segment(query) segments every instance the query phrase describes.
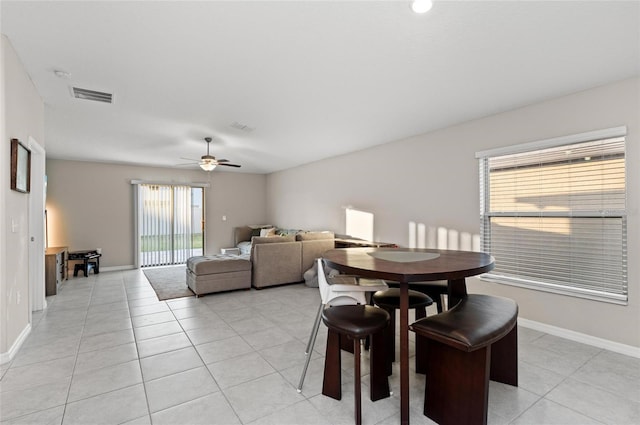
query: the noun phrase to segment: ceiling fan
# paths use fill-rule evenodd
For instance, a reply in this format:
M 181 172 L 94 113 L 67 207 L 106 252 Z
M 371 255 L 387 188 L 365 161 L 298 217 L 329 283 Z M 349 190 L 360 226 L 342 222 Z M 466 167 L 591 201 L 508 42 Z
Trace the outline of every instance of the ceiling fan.
M 216 157 L 210 154 L 209 148 L 212 141 L 212 137 L 205 137 L 204 139 L 207 144 L 207 154 L 202 156 L 200 160 L 193 159 L 187 158 L 181 158 L 196 162 L 203 170 L 207 171 L 211 171 L 215 169 L 218 165 L 222 166 L 226 166 L 239 168 L 241 165 L 229 163 L 229 160 L 225 159 L 216 159 Z M 187 164 L 179 164 L 182 165 L 191 165 L 191 163 Z

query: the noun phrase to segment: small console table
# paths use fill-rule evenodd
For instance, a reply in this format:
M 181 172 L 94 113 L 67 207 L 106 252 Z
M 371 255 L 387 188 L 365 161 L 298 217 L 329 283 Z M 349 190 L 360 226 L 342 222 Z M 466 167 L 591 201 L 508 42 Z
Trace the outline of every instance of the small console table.
M 361 239 L 343 238 L 335 238 L 335 248 L 350 248 L 357 247 L 380 248 L 397 248 L 398 246 L 393 243 L 379 242 L 369 241 Z
M 46 249 L 45 254 L 45 292 L 46 296 L 56 295 L 59 287 L 63 281 L 67 279 L 67 258 L 68 254 L 67 247 L 51 247 Z

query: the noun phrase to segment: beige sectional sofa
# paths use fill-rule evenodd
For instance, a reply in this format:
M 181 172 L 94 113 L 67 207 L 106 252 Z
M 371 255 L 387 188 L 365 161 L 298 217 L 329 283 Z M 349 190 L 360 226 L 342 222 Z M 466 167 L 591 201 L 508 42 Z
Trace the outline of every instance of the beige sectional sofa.
M 252 286 L 258 288 L 304 281 L 303 273 L 311 267 L 315 259 L 321 257 L 324 252 L 335 247 L 334 232 L 306 232 L 302 231 L 284 236 L 270 236 L 266 237 L 252 236 L 255 232 L 255 228 L 244 226 L 234 228 L 234 235 L 236 246 L 243 242 L 251 242 Z

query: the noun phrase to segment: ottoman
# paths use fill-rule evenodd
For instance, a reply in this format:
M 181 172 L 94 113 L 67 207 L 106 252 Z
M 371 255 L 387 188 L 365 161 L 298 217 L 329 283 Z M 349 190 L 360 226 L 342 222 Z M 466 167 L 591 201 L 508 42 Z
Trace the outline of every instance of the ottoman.
M 186 279 L 188 287 L 195 293 L 197 297 L 203 294 L 240 289 L 250 289 L 251 285 L 251 263 L 248 255 L 241 256 L 225 254 L 192 257 L 187 260 L 186 273 Z

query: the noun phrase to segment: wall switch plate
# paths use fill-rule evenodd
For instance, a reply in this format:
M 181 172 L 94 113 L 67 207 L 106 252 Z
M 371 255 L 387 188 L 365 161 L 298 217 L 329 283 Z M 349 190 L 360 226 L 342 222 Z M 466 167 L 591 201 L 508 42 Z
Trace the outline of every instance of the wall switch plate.
M 18 222 L 16 219 L 12 218 L 11 221 L 11 229 L 12 233 L 16 233 L 17 232 L 19 227 Z

